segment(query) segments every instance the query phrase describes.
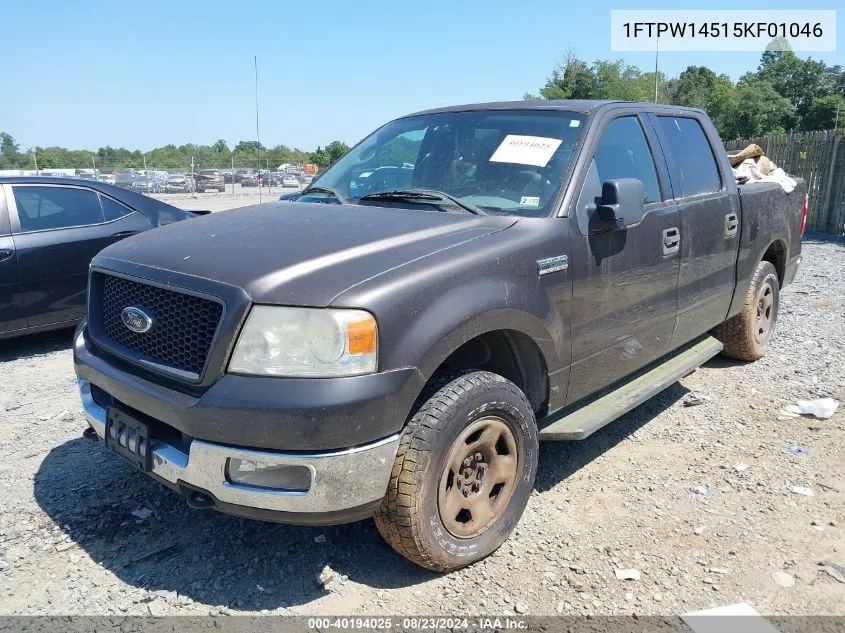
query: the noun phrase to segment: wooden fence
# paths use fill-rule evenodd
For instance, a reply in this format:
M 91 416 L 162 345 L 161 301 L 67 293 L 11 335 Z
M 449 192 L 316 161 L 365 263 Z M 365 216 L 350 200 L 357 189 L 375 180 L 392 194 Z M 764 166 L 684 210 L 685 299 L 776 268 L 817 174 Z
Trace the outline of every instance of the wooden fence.
M 820 232 L 845 235 L 845 144 L 842 131 L 819 131 L 784 134 L 750 139 L 739 139 L 726 142 L 725 149 L 729 152 L 736 152 L 751 143 L 758 144 L 769 158 L 791 175 L 803 178 L 806 182 L 809 195 L 809 203 L 807 228 Z

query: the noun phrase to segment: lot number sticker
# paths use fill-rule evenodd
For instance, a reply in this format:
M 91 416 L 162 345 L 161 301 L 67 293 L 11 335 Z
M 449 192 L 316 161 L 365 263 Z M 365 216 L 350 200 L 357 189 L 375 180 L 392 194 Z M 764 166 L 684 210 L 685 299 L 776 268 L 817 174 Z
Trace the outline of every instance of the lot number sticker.
M 489 162 L 500 162 L 545 167 L 563 140 L 543 137 L 516 135 L 507 135 L 491 157 Z

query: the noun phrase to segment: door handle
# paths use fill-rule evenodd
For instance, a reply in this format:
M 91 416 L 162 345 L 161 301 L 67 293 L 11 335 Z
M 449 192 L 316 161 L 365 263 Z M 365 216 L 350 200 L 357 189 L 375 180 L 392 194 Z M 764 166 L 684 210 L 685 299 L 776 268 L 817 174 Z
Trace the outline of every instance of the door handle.
M 112 234 L 112 237 L 116 239 L 121 239 L 134 235 L 138 233 L 138 231 L 121 231 L 123 232 L 119 232 Z
M 0 261 L 2 261 L 11 258 L 14 254 L 15 251 L 12 249 L 7 249 L 3 248 L 5 249 L 0 249 Z
M 668 229 L 663 230 L 663 255 L 666 256 L 672 255 L 678 252 L 680 248 L 680 231 L 676 226 Z
M 735 236 L 737 234 L 738 226 L 738 216 L 734 213 L 730 213 L 725 216 L 725 237 L 728 238 Z

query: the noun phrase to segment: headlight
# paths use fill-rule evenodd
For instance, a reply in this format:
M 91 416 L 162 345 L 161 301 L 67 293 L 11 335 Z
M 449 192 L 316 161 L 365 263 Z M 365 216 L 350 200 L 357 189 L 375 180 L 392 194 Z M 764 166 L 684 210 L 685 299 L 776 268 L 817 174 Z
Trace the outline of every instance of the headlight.
M 321 309 L 266 306 L 254 306 L 251 311 L 239 336 L 229 366 L 229 372 L 236 373 L 296 377 L 331 377 L 361 375 L 375 372 L 377 368 L 377 329 L 374 317 L 365 311 L 349 309 Z

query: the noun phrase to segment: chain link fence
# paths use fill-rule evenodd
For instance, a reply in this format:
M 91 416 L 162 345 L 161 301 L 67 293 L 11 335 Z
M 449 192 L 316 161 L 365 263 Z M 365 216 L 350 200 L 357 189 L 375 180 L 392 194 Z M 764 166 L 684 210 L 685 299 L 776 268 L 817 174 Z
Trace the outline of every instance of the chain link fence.
M 317 171 L 314 165 L 307 164 L 287 164 L 272 166 L 267 160 L 260 170 L 253 165 L 243 166 L 233 165 L 227 168 L 203 167 L 197 163 L 166 167 L 157 165 L 153 162 L 142 161 L 141 167 L 127 167 L 124 161 L 118 164 L 95 159 L 89 168 L 41 168 L 0 170 L 0 176 L 46 176 L 69 177 L 106 182 L 145 194 L 156 195 L 210 193 L 235 195 L 239 193 L 246 194 L 262 192 L 276 194 L 302 187 L 310 183 Z

